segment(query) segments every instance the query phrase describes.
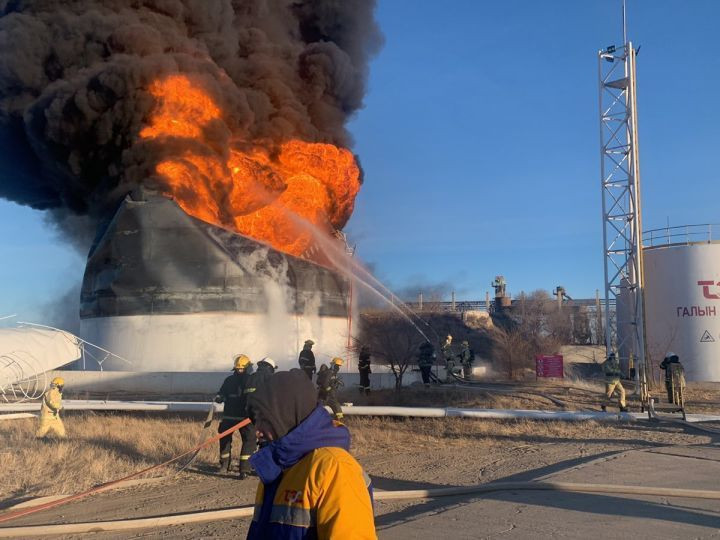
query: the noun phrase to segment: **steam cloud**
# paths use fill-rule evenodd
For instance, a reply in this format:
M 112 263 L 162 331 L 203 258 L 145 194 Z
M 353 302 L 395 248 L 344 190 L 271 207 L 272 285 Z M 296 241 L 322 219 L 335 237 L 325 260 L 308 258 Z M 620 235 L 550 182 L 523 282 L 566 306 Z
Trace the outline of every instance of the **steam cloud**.
M 49 212 L 50 218 L 72 241 L 83 244 L 126 193 L 142 184 L 152 188 L 164 181 L 154 172 L 157 162 L 188 150 L 225 157 L 230 148 L 257 142 L 278 144 L 291 138 L 347 146 L 352 144 L 344 123 L 363 104 L 368 62 L 383 40 L 374 19 L 375 0 L 77 0 L 0 0 L 0 197 Z M 222 107 L 223 116 L 206 127 L 202 142 L 183 139 L 143 140 L 138 136 L 155 105 L 147 87 L 158 78 L 180 72 L 202 88 Z

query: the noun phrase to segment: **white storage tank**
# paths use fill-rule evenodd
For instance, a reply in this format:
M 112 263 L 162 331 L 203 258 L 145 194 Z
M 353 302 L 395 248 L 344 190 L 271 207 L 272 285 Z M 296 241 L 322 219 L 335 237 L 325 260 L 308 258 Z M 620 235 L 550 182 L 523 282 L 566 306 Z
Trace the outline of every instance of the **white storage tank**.
M 720 240 L 720 226 L 701 225 L 671 228 L 649 231 L 644 235 L 645 293 L 647 352 L 649 361 L 657 365 L 670 350 L 678 355 L 685 368 L 687 379 L 695 381 L 720 381 Z

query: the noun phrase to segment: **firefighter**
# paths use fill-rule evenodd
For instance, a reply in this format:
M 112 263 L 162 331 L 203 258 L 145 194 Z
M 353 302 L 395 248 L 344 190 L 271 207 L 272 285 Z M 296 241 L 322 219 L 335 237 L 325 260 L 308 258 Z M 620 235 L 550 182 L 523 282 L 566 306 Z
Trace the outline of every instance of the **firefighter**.
M 276 369 L 276 364 L 272 358 L 268 357 L 265 357 L 256 364 L 257 369 L 254 373 L 250 374 L 244 390 L 245 399 L 247 403 L 248 395 L 254 392 L 263 385 L 266 384 L 267 380 L 273 375 Z
M 256 424 L 261 448 L 251 459 L 260 481 L 257 488 L 255 510 L 247 536 L 248 540 L 269 540 L 311 538 L 369 540 L 377 538 L 373 518 L 372 489 L 369 478 L 349 452 L 351 435 L 344 425 L 334 422 L 324 407 L 317 404 L 317 395 L 312 384 L 299 369 L 278 373 L 269 379 L 268 385 L 260 389 L 249 398 L 250 411 Z
M 603 364 L 603 369 L 605 376 L 605 396 L 607 401 L 611 400 L 614 393 L 617 391 L 618 395 L 618 403 L 621 412 L 627 412 L 625 396 L 625 390 L 620 381 L 622 374 L 620 369 L 620 365 L 615 353 L 611 353 Z M 604 403 L 601 410 L 606 411 L 606 405 Z
M 224 409 L 221 421 L 218 428 L 218 433 L 225 431 L 248 417 L 246 403 L 248 393 L 252 392 L 249 382 L 252 365 L 249 357 L 243 354 L 239 354 L 234 358 L 233 374 L 225 379 L 215 399 L 216 403 L 224 403 Z M 250 423 L 239 430 L 242 441 L 240 457 L 240 479 L 246 478 L 252 471 L 249 461 L 250 456 L 256 451 L 256 442 L 255 427 Z M 219 445 L 219 461 L 218 472 L 230 472 L 231 462 L 232 434 L 220 438 Z
M 680 393 L 684 386 L 684 369 L 679 360 L 679 356 L 675 353 L 669 352 L 660 364 L 660 368 L 665 371 L 665 383 L 668 399 L 668 403 L 681 405 L 675 397 L 676 392 Z M 676 384 L 679 388 L 675 388 Z
M 303 348 L 299 354 L 298 360 L 300 367 L 306 374 L 311 381 L 313 376 L 316 371 L 316 366 L 315 357 L 312 348 L 314 341 L 309 339 L 304 342 Z
M 472 366 L 474 359 L 474 355 L 473 351 L 469 348 L 469 342 L 466 340 L 461 343 L 461 351 L 458 357 L 463 370 L 463 377 L 467 379 L 471 378 L 472 372 Z
M 62 438 L 66 438 L 66 433 L 64 425 L 60 416 L 60 411 L 62 408 L 62 394 L 64 387 L 64 379 L 60 377 L 54 377 L 51 382 L 50 387 L 43 395 L 39 419 L 39 426 L 36 432 L 36 437 L 43 438 L 51 432 Z
M 333 411 L 335 419 L 339 420 L 343 418 L 343 413 L 339 402 L 337 398 L 336 393 L 339 387 L 343 386 L 343 382 L 338 373 L 339 369 L 343 364 L 343 359 L 336 357 L 331 360 L 331 366 L 329 369 L 324 363 L 321 367 L 317 377 L 318 397 L 324 404 L 329 406 Z
M 455 360 L 454 356 L 452 352 L 452 335 L 447 335 L 445 343 L 442 345 L 441 350 L 445 361 L 446 371 L 446 382 L 453 382 L 453 375 L 456 374 L 457 369 Z
M 433 346 L 430 342 L 427 341 L 420 345 L 418 359 L 418 366 L 420 370 L 423 382 L 426 388 L 430 386 L 430 381 L 431 371 L 435 361 L 435 354 Z
M 369 348 L 370 347 L 364 346 L 360 348 L 358 367 L 360 378 L 359 392 L 362 394 L 370 395 L 370 374 L 372 373 L 371 368 L 371 356 Z
M 277 368 L 275 361 L 269 357 L 265 357 L 257 363 L 257 369 L 254 375 L 258 375 L 258 379 L 266 380 L 268 378 L 273 374 L 274 374 Z

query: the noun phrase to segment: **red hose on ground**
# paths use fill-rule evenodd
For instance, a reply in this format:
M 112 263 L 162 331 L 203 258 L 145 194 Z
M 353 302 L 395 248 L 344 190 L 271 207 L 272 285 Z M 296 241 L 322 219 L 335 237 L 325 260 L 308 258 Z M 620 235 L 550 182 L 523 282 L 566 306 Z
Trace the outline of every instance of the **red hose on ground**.
M 250 419 L 244 419 L 227 430 L 210 438 L 193 448 L 163 463 L 149 467 L 125 477 L 102 484 L 80 493 L 33 507 L 18 510 L 0 516 L 0 523 L 9 521 L 17 518 L 62 505 L 85 497 L 127 480 L 137 477 L 143 474 L 163 467 L 175 462 L 184 457 L 203 448 L 225 436 L 229 435 L 250 423 Z

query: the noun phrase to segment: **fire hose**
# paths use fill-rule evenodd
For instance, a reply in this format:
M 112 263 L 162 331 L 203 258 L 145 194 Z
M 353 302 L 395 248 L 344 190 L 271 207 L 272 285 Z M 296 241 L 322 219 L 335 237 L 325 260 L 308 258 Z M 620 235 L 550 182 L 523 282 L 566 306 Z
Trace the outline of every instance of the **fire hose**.
M 614 495 L 621 494 L 647 496 L 692 498 L 716 500 L 720 500 L 720 491 L 619 485 L 555 482 L 496 482 L 478 485 L 414 490 L 392 491 L 379 491 L 374 494 L 374 500 L 422 499 L 452 496 L 477 495 L 502 491 L 553 491 L 571 493 L 607 494 Z M 141 518 L 95 522 L 0 528 L 0 537 L 53 535 L 97 532 L 118 531 L 225 520 L 251 516 L 254 511 L 253 505 L 234 508 Z
M 104 483 L 82 492 L 55 500 L 36 506 L 17 510 L 0 516 L 0 523 L 6 522 L 17 518 L 59 506 L 74 501 L 81 499 L 93 494 L 107 489 L 118 484 L 169 465 L 178 461 L 185 457 L 192 455 L 191 462 L 201 449 L 211 444 L 220 440 L 221 438 L 231 434 L 250 423 L 250 419 L 246 419 L 239 422 L 230 428 L 202 442 L 189 450 L 162 463 L 141 470 L 119 479 Z M 11 529 L 0 529 L 3 533 Z M 188 466 L 189 462 L 182 466 L 184 468 Z

